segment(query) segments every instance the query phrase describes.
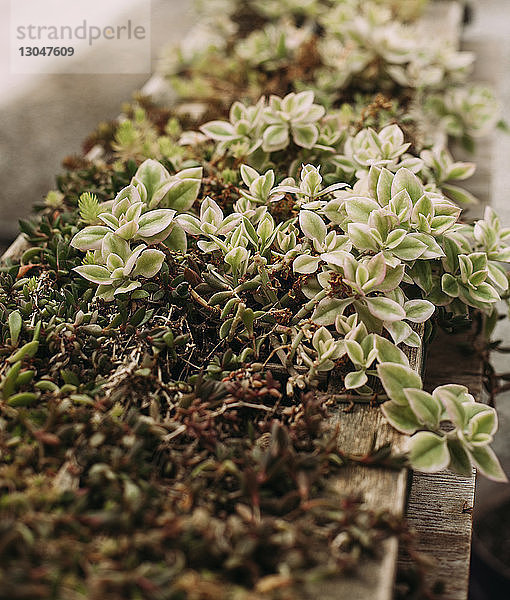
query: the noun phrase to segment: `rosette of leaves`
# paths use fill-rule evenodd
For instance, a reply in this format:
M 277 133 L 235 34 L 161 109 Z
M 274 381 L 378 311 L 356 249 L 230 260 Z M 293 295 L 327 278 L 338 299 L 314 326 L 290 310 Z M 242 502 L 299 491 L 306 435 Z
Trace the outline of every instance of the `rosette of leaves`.
M 112 203 L 105 203 L 104 208 L 111 209 L 104 212 L 99 213 L 98 218 L 102 221 L 103 225 L 88 226 L 77 233 L 71 240 L 71 245 L 81 251 L 94 250 L 100 249 L 104 238 L 108 233 L 114 233 L 117 237 L 127 241 L 134 241 L 139 240 L 149 244 L 164 241 L 168 236 L 172 227 L 176 211 L 169 209 L 146 210 L 148 205 L 141 199 L 147 192 L 140 194 L 141 186 L 130 184 L 119 192 Z
M 200 165 L 184 169 L 172 175 L 167 170 L 160 162 L 152 159 L 147 159 L 138 168 L 131 182 L 139 191 L 142 202 L 151 210 L 157 207 L 183 212 L 191 208 L 198 196 L 202 180 L 203 169 Z
M 302 165 L 299 184 L 297 186 L 294 179 L 290 177 L 285 179 L 281 184 L 270 190 L 270 197 L 272 201 L 276 201 L 280 199 L 287 193 L 295 195 L 299 206 L 306 209 L 313 209 L 321 208 L 326 204 L 325 200 L 318 200 L 325 196 L 343 188 L 348 184 L 341 182 L 337 182 L 325 187 L 322 186 L 323 179 L 320 173 L 320 168 L 310 164 Z
M 386 169 L 372 168 L 370 172 L 370 183 L 374 197 L 370 196 L 353 196 L 351 192 L 342 192 L 338 197 L 326 203 L 322 210 L 331 223 L 330 228 L 338 225 L 343 229 L 351 244 L 361 254 L 376 254 L 381 252 L 389 266 L 396 267 L 402 262 L 413 263 L 416 259 L 426 260 L 444 257 L 444 252 L 436 240 L 454 226 L 460 213 L 459 208 L 439 194 L 427 192 L 418 178 L 406 168 L 400 168 L 395 175 Z M 302 211 L 304 217 L 300 219 L 304 235 L 322 244 L 328 234 L 328 227 L 319 215 L 310 211 Z
M 201 131 L 211 139 L 220 142 L 218 149 L 219 153 L 229 152 L 235 157 L 247 157 L 260 148 L 265 152 L 270 153 L 285 149 L 293 141 L 297 146 L 308 149 L 313 148 L 319 138 L 319 121 L 325 113 L 324 107 L 314 103 L 314 91 L 307 90 L 299 93 L 292 92 L 283 98 L 274 95 L 270 96 L 268 106 L 263 97 L 253 106 L 245 106 L 239 102 L 234 103 L 230 110 L 229 121 L 211 121 L 200 127 Z
M 505 290 L 507 285 L 501 276 L 506 276 L 506 271 L 497 263 L 501 262 L 510 263 L 510 227 L 502 227 L 500 218 L 490 206 L 486 206 L 484 214 L 484 219 L 477 221 L 473 227 L 473 235 L 477 250 L 481 250 L 487 254 L 488 264 L 488 268 L 494 281 Z
M 493 90 L 486 86 L 476 84 L 468 86 L 464 85 L 451 87 L 441 94 L 432 94 L 426 100 L 425 109 L 429 115 L 433 117 L 446 134 L 455 138 L 460 138 L 465 146 L 472 151 L 474 147 L 473 138 L 483 137 L 492 131 L 499 122 L 501 111 L 500 104 Z
M 85 263 L 72 269 L 89 281 L 98 285 L 95 296 L 106 301 L 112 301 L 116 295 L 132 292 L 143 285 L 140 279 L 149 279 L 155 276 L 160 270 L 165 257 L 164 253 L 156 249 L 148 248 L 143 242 L 132 249 L 127 241 L 114 233 L 109 232 L 102 238 L 100 246 L 93 254 L 89 253 L 85 259 Z
M 389 125 L 377 132 L 371 128 L 363 129 L 353 137 L 348 137 L 344 143 L 343 154 L 334 158 L 333 163 L 347 175 L 355 175 L 356 179 L 362 179 L 372 166 L 383 167 L 391 171 L 395 171 L 403 166 L 417 173 L 421 168 L 422 164 L 421 159 L 405 155 L 411 144 L 404 141 L 404 135 L 401 129 L 396 125 Z
M 299 224 L 305 238 L 305 245 L 301 247 L 301 254 L 294 259 L 293 266 L 294 272 L 302 274 L 311 274 L 316 272 L 321 263 L 335 264 L 335 262 L 343 262 L 347 252 L 351 252 L 352 244 L 346 235 L 339 235 L 333 230 L 328 232 L 326 224 L 318 214 L 309 210 L 301 210 L 299 216 Z M 313 250 L 319 254 L 315 255 L 310 252 Z M 310 253 L 306 252 L 308 249 Z
M 262 96 L 254 106 L 246 106 L 240 102 L 236 102 L 231 106 L 229 114 L 229 121 L 225 121 L 217 120 L 208 122 L 200 127 L 200 131 L 205 134 L 208 138 L 218 142 L 217 152 L 222 153 L 229 152 L 235 157 L 249 156 L 255 152 L 262 144 L 261 131 L 263 127 L 263 113 L 265 105 L 265 100 Z
M 311 318 L 321 325 L 331 325 L 347 306 L 352 304 L 371 331 L 379 331 L 383 325 L 398 343 L 404 341 L 415 346 L 418 342 L 417 337 L 405 319 L 418 323 L 427 320 L 434 311 L 433 305 L 425 299 L 407 299 L 399 285 L 416 281 L 420 285 L 427 269 L 415 268 L 416 261 L 429 261 L 444 257 L 445 253 L 438 241 L 442 241 L 445 232 L 454 227 L 460 211 L 456 206 L 441 196 L 427 192 L 417 177 L 407 169 L 401 169 L 394 175 L 389 170 L 372 168 L 370 178 L 376 199 L 368 196 L 334 199 L 322 209 L 331 222 L 329 227 L 318 213 L 308 210 L 300 210 L 299 223 L 306 241 L 293 263 L 294 272 L 313 275 L 321 265 L 323 270 L 317 276 L 317 286 L 303 291 L 318 303 Z M 342 298 L 336 297 L 332 284 L 339 276 L 342 283 Z M 346 232 L 341 235 L 334 230 L 337 223 Z
M 378 356 L 378 349 L 376 345 L 379 336 L 372 334 L 368 334 L 366 327 L 363 322 L 355 326 L 345 336 L 342 341 L 342 345 L 355 369 L 347 374 L 344 379 L 344 385 L 347 390 L 352 389 L 357 390 L 361 393 L 369 390 L 367 385 L 369 375 L 374 375 L 375 371 L 370 369 Z
M 447 467 L 464 476 L 470 476 L 473 465 L 486 476 L 497 481 L 508 481 L 490 445 L 497 427 L 497 415 L 493 408 L 475 401 L 465 386 L 450 384 L 437 387 L 432 393 L 424 392 L 420 376 L 407 366 L 382 361 L 377 367 L 378 373 L 390 401 L 383 404 L 382 409 L 387 420 L 399 431 L 411 435 L 409 449 L 409 458 L 413 468 L 427 472 L 437 472 Z
M 286 148 L 289 144 L 291 138 L 297 146 L 309 149 L 315 145 L 319 137 L 319 129 L 316 123 L 325 115 L 325 107 L 314 103 L 314 93 L 308 90 L 298 93 L 291 93 L 283 98 L 274 95 L 269 98 L 269 106 L 264 109 L 264 121 L 267 126 L 264 130 L 262 148 L 266 152 L 274 152 Z
M 139 191 L 145 206 L 151 209 L 158 207 L 155 212 L 171 209 L 178 213 L 189 210 L 197 199 L 202 180 L 203 168 L 199 166 L 186 168 L 172 175 L 157 161 L 149 159 L 140 165 L 131 182 Z M 185 252 L 187 248 L 186 232 L 174 220 L 158 237 L 148 241 L 152 244 L 156 241 L 164 241 L 165 245 L 176 251 Z
M 355 369 L 347 374 L 344 379 L 344 385 L 347 390 L 353 389 L 361 393 L 373 393 L 372 389 L 366 385 L 369 375 L 376 375 L 376 370 L 370 368 L 378 357 L 378 351 L 376 343 L 380 336 L 368 334 L 365 325 L 361 323 L 355 327 L 350 328 L 344 337 L 335 336 L 324 326 L 318 328 L 313 334 L 311 341 L 311 350 L 303 344 L 299 345 L 299 357 L 303 364 L 309 368 L 308 379 L 313 380 L 317 373 L 330 371 L 336 367 L 338 360 L 345 356 L 351 361 Z M 401 353 L 405 364 L 408 364 L 402 352 L 395 347 L 396 353 Z
M 464 180 L 472 176 L 476 168 L 475 164 L 471 162 L 464 162 L 454 161 L 452 154 L 445 148 L 437 147 L 431 150 L 423 150 L 420 155 L 424 164 L 423 175 L 430 180 L 449 198 L 460 205 L 469 205 L 477 202 L 477 200 L 472 194 L 451 182 Z
M 241 188 L 240 192 L 243 198 L 256 205 L 264 205 L 268 204 L 272 192 L 275 179 L 275 174 L 273 169 L 267 170 L 264 174 L 260 174 L 257 170 L 248 165 L 244 164 L 240 166 L 240 173 L 244 184 L 248 187 L 248 191 Z
M 380 346 L 382 338 L 376 334 L 369 334 L 364 323 L 357 323 L 358 319 L 357 313 L 354 313 L 351 317 L 346 319 L 340 316 L 337 320 L 336 330 L 344 334 L 343 338 L 340 342 L 340 347 L 350 360 L 354 366 L 354 370 L 347 373 L 344 379 L 344 385 L 347 390 L 356 390 L 360 393 L 371 393 L 372 389 L 367 384 L 369 375 L 376 375 L 375 368 L 371 368 L 376 359 L 379 359 Z M 396 348 L 395 357 L 399 360 L 403 360 L 406 365 L 407 360 L 401 351 Z M 389 341 L 385 340 L 386 343 L 392 345 Z M 382 346 L 384 352 L 384 342 Z
M 201 202 L 199 217 L 188 214 L 179 215 L 177 219 L 180 225 L 186 233 L 196 236 L 208 236 L 210 241 L 198 240 L 198 247 L 204 252 L 211 252 L 220 248 L 221 244 L 220 236 L 226 236 L 232 232 L 236 228 L 243 217 L 241 214 L 235 212 L 225 217 L 221 208 L 211 197 L 207 197 Z
M 345 87 L 356 82 L 360 88 L 371 86 L 381 89 L 390 88 L 395 82 L 408 88 L 418 86 L 422 83 L 430 81 L 432 76 L 435 84 L 444 72 L 439 71 L 436 58 L 429 45 L 423 43 L 422 36 L 411 27 L 395 20 L 389 6 L 371 2 L 365 3 L 341 3 L 322 18 L 321 22 L 327 33 L 322 49 L 323 62 L 329 66 L 332 74 L 337 70 L 340 74 L 339 87 Z M 418 81 L 408 75 L 406 67 L 415 63 L 416 57 L 420 57 L 421 70 L 417 74 L 422 76 Z
M 416 260 L 425 260 L 436 259 L 445 255 L 440 243 L 445 233 L 454 228 L 460 214 L 460 209 L 454 204 L 439 193 L 426 191 L 419 178 L 406 168 L 401 168 L 394 174 L 386 169 L 371 168 L 369 182 L 372 196 L 347 196 L 330 201 L 323 211 L 331 221 L 338 224 L 346 232 L 355 248 L 362 253 L 372 253 L 383 252 L 388 264 L 394 266 L 401 262 L 410 263 Z
M 406 266 L 405 281 L 416 283 L 438 305 L 450 305 L 455 312 L 465 312 L 467 305 L 491 312 L 494 303 L 500 299 L 499 292 L 507 290 L 508 284 L 505 272 L 497 263 L 509 261 L 506 245 L 501 239 L 500 226 L 497 218 L 491 221 L 482 221 L 474 227 L 473 232 L 477 244 L 470 243 L 456 223 L 461 210 L 437 192 L 428 192 L 418 178 L 407 169 L 399 169 L 395 175 L 384 169 L 372 168 L 368 177 L 373 197 L 341 197 L 331 201 L 324 207 L 324 212 L 333 223 L 338 223 L 346 233 L 353 247 L 361 254 L 373 254 L 382 253 L 388 266 L 396 268 L 401 264 Z M 482 252 L 473 251 L 473 245 L 486 246 Z M 332 257 L 323 257 L 330 264 L 334 264 Z M 436 259 L 442 259 L 441 263 L 429 263 Z M 487 251 L 492 252 L 490 260 Z
M 299 229 L 291 223 L 286 223 L 278 232 L 275 241 L 277 248 L 284 254 L 284 258 L 291 260 L 302 253 L 303 244 L 299 242 Z
M 476 222 L 472 226 L 467 225 L 445 236 L 443 243 L 446 255 L 442 260 L 444 271 L 440 279 L 429 280 L 428 288 L 431 299 L 438 305 L 446 305 L 454 314 L 464 314 L 467 305 L 493 314 L 496 304 L 508 290 L 508 272 L 502 264 L 510 262 L 510 249 L 508 245 L 510 238 L 510 229 L 501 227 L 499 218 L 489 206 L 485 211 L 485 218 Z
M 315 361 L 311 361 L 308 357 L 306 353 L 302 353 L 302 356 L 311 368 L 317 371 L 329 371 L 335 367 L 335 361 L 339 359 L 346 351 L 341 339 L 335 339 L 329 330 L 324 327 L 320 327 L 315 332 L 312 338 L 312 345 L 316 353 L 316 357 Z
M 344 35 L 341 34 L 345 41 L 353 41 L 368 54 L 370 63 L 379 61 L 380 65 L 373 65 L 363 76 L 367 78 L 371 76 L 380 77 L 387 74 L 391 76 L 390 69 L 391 65 L 399 65 L 407 63 L 416 52 L 418 48 L 418 43 L 413 37 L 411 31 L 401 23 L 394 20 L 388 7 L 369 5 L 362 12 L 361 18 L 355 18 L 351 21 L 345 23 Z
M 501 299 L 496 288 L 497 284 L 489 271 L 487 255 L 483 252 L 475 252 L 468 254 L 463 254 L 458 244 L 451 238 L 448 243 L 447 256 L 445 260 L 446 270 L 441 279 L 441 290 L 448 298 L 452 304 L 450 308 L 457 312 L 465 312 L 462 305 L 474 307 L 489 312 L 493 310 L 493 305 Z M 434 297 L 434 301 L 440 305 L 444 300 L 440 297 Z M 449 299 L 458 299 L 462 304 L 455 302 Z M 504 277 L 504 284 L 508 287 L 508 281 Z
M 434 89 L 438 87 L 444 88 L 447 81 L 453 83 L 464 80 L 471 69 L 474 59 L 474 54 L 470 52 L 458 51 L 452 46 L 445 45 L 444 42 L 434 44 L 429 42 L 424 46 L 420 39 L 420 44 L 408 58 L 405 64 L 391 64 L 386 67 L 387 72 L 399 85 L 409 88 Z M 420 35 L 417 31 L 418 40 Z
M 244 61 L 253 66 L 262 67 L 266 72 L 271 72 L 287 64 L 294 59 L 294 52 L 311 36 L 310 27 L 296 27 L 288 22 L 282 21 L 276 25 L 271 23 L 267 25 L 262 29 L 253 31 L 249 36 L 239 41 L 235 48 L 236 54 Z
M 209 196 L 201 203 L 200 218 L 190 215 L 179 215 L 179 221 L 184 230 L 191 235 L 203 238 L 198 240 L 197 245 L 203 252 L 212 252 L 219 249 L 223 255 L 225 264 L 229 266 L 235 285 L 239 284 L 239 279 L 246 276 L 257 272 L 258 267 L 265 271 L 265 265 L 272 259 L 271 247 L 278 234 L 284 227 L 284 223 L 280 223 L 276 226 L 273 218 L 268 212 L 261 217 L 256 228 L 248 217 L 235 212 L 225 217 L 222 210 Z M 258 260 L 251 260 L 256 256 Z
M 359 321 L 359 313 L 354 313 L 348 317 L 340 315 L 336 318 L 335 328 L 338 335 L 334 335 L 324 326 L 319 327 L 314 333 L 311 339 L 311 346 L 316 353 L 311 357 L 305 344 L 300 346 L 300 357 L 305 365 L 309 367 L 309 377 L 313 378 L 317 372 L 328 371 L 336 367 L 339 359 L 344 357 L 352 363 L 354 370 L 348 372 L 344 378 L 344 386 L 346 390 L 354 390 L 360 394 L 373 394 L 373 387 L 368 385 L 369 377 L 379 377 L 374 363 L 385 363 L 389 362 L 409 367 L 409 361 L 403 352 L 389 340 L 375 333 L 369 333 L 365 324 Z M 304 336 L 309 335 L 304 327 Z
M 499 221 L 487 213 L 489 221 L 482 221 L 473 228 L 473 244 L 466 238 L 457 222 L 460 209 L 436 192 L 427 192 L 420 180 L 411 171 L 401 168 L 395 175 L 385 169 L 371 168 L 369 182 L 374 197 L 340 197 L 329 202 L 323 210 L 333 225 L 338 223 L 345 233 L 344 237 L 330 230 L 319 214 L 301 210 L 300 223 L 304 236 L 312 241 L 315 252 L 305 251 L 294 259 L 294 271 L 302 273 L 315 273 L 321 264 L 323 269 L 316 280 L 325 289 L 329 289 L 333 273 L 340 273 L 343 282 L 359 297 L 354 299 L 327 297 L 313 296 L 320 300 L 313 317 L 321 324 L 332 324 L 335 311 L 343 311 L 351 302 L 362 314 L 364 305 L 372 317 L 381 320 L 397 344 L 406 339 L 414 343 L 415 336 L 407 324 L 399 322 L 406 318 L 406 311 L 400 306 L 402 290 L 396 290 L 400 283 L 415 283 L 435 305 L 448 306 L 455 312 L 465 313 L 469 305 L 490 312 L 508 286 L 507 274 L 497 263 L 509 261 L 506 245 L 501 239 Z M 432 315 L 431 304 L 422 307 L 422 317 L 415 313 L 415 318 L 425 320 Z M 363 317 L 370 330 L 377 330 L 377 323 L 371 323 L 366 311 Z M 367 294 L 384 291 L 386 298 L 371 299 Z M 486 251 L 473 251 L 473 245 L 486 246 L 491 254 L 491 261 Z M 386 306 L 380 310 L 379 304 Z
M 186 237 L 184 232 L 176 223 L 174 219 L 176 213 L 190 209 L 197 197 L 201 185 L 202 167 L 193 167 L 179 172 L 173 176 L 157 161 L 148 158 L 138 169 L 129 185 L 121 190 L 113 201 L 100 204 L 95 199 L 84 194 L 80 201 L 82 220 L 90 223 L 95 219 L 102 221 L 103 225 L 91 225 L 78 232 L 71 241 L 72 246 L 83 251 L 99 249 L 103 238 L 109 231 L 128 241 L 142 241 L 148 244 L 163 242 L 172 249 L 186 251 Z
M 420 23 L 403 23 L 394 17 L 388 3 L 366 2 L 360 3 L 342 2 L 323 15 L 320 21 L 326 32 L 321 49 L 322 60 L 328 66 L 333 80 L 335 73 L 340 72 L 338 87 L 351 87 L 359 89 L 390 89 L 397 85 L 409 90 L 446 87 L 446 82 L 451 83 L 464 80 L 473 59 L 472 53 L 458 51 L 452 47 L 429 40 L 420 28 Z M 412 2 L 405 5 L 410 7 Z
M 331 264 L 317 275 L 315 283 L 308 282 L 302 290 L 310 299 L 311 320 L 319 325 L 328 326 L 334 324 L 344 313 L 347 307 L 352 306 L 361 320 L 370 332 L 381 333 L 383 328 L 389 332 L 395 343 L 404 343 L 410 346 L 420 346 L 420 338 L 407 322 L 420 323 L 430 318 L 436 309 L 432 303 L 424 299 L 407 299 L 403 291 L 398 287 L 403 277 L 404 270 L 403 265 L 393 268 L 386 265 L 384 256 L 380 253 L 369 259 L 356 260 L 352 254 L 343 251 L 342 260 L 337 260 L 336 256 L 331 260 Z M 338 281 L 342 285 L 338 290 Z

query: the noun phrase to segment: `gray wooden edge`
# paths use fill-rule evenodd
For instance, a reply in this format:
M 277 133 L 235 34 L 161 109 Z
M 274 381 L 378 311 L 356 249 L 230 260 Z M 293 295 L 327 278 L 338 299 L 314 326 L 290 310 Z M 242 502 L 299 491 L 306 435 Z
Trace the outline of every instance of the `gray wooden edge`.
M 354 576 L 343 576 L 307 586 L 302 597 L 307 600 L 340 600 L 344 599 L 369 600 L 390 600 L 393 596 L 393 590 L 398 554 L 398 541 L 394 538 L 390 538 L 383 542 L 378 550 L 377 557 L 363 560 Z M 386 468 L 353 465 L 341 470 L 337 478 L 336 484 L 338 491 L 344 494 L 360 495 L 368 507 L 377 511 L 387 511 L 398 517 L 403 516 L 407 497 L 407 469 L 397 470 Z M 351 409 L 340 405 L 332 421 L 332 425 L 338 425 L 339 431 L 338 446 L 343 452 L 362 455 L 370 451 L 374 442 L 377 448 L 390 443 L 394 452 L 405 451 L 407 436 L 400 434 L 386 422 L 379 408 L 357 404 Z M 411 368 L 421 373 L 423 362 L 422 348 L 408 348 L 408 356 Z M 333 393 L 339 392 L 335 379 L 331 378 L 328 392 Z
M 413 473 L 406 515 L 408 524 L 417 531 L 415 549 L 433 566 L 425 571 L 425 580 L 429 587 L 440 581 L 444 588 L 441 598 L 447 600 L 466 600 L 468 592 L 473 507 L 475 487 L 475 473 L 469 478 L 459 476 L 449 471 L 445 471 L 435 474 Z M 424 382 L 426 390 L 430 391 L 440 384 L 455 383 L 467 386 L 476 399 L 481 399 L 483 391 L 482 387 L 483 367 L 479 354 L 466 352 L 464 348 L 472 346 L 473 332 L 452 335 L 440 332 L 428 349 Z M 408 556 L 401 550 L 399 558 L 399 569 L 403 570 L 409 567 L 411 562 Z
M 472 527 L 472 513 L 475 500 L 475 472 L 468 479 L 447 471 L 436 474 L 413 473 L 406 514 L 407 522 L 417 533 L 416 550 L 434 566 L 425 572 L 425 579 L 429 587 L 440 581 L 444 589 L 440 597 L 446 600 L 465 600 L 468 596 Z M 483 366 L 481 357 L 473 353 L 467 353 L 464 349 L 472 347 L 474 335 L 470 332 L 453 336 L 440 333 L 428 350 L 424 382 L 426 389 L 430 391 L 440 384 L 455 383 L 466 385 L 477 400 L 483 400 Z M 491 171 L 492 140 L 485 138 L 477 142 L 475 156 L 464 155 L 455 148 L 455 155 L 462 160 L 473 160 L 477 166 L 476 174 L 466 182 L 466 186 L 483 204 L 469 210 L 470 217 L 482 215 L 484 203 L 490 202 L 492 182 Z M 402 571 L 410 566 L 409 557 L 401 550 L 397 567 Z
M 13 261 L 19 260 L 22 255 L 24 251 L 30 247 L 30 245 L 24 234 L 19 234 L 15 240 L 0 258 L 0 262 L 4 264 L 9 261 Z
M 461 544 L 457 536 L 459 529 L 459 502 L 472 507 L 472 480 L 464 480 L 449 473 L 443 473 L 436 476 L 415 475 L 409 499 L 407 514 L 408 519 L 422 534 L 420 549 L 430 550 L 437 555 L 441 565 L 447 565 L 449 578 L 457 580 L 463 589 L 456 595 L 445 596 L 449 600 L 465 598 L 465 562 L 470 554 L 465 549 L 467 536 L 462 537 L 463 551 L 458 550 Z M 377 558 L 363 561 L 355 576 L 334 578 L 330 580 L 305 586 L 299 596 L 304 600 L 339 600 L 343 599 L 364 600 L 390 600 L 393 596 L 393 588 L 397 563 L 398 545 L 396 538 L 390 538 L 383 543 Z M 361 495 L 368 506 L 377 510 L 391 511 L 395 516 L 403 516 L 407 498 L 407 470 L 396 471 L 388 469 L 353 466 L 343 470 L 336 481 L 339 491 L 344 494 Z M 340 407 L 332 422 L 339 425 L 339 447 L 347 453 L 362 454 L 370 450 L 374 437 L 377 446 L 390 443 L 394 451 L 404 450 L 407 437 L 398 433 L 386 423 L 379 408 L 357 405 L 353 411 L 346 412 Z M 434 2 L 428 9 L 423 21 L 424 32 L 433 32 L 435 40 L 440 37 L 457 46 L 460 33 L 462 10 L 457 1 Z M 29 245 L 21 234 L 3 256 L 2 261 L 18 258 Z M 142 92 L 162 97 L 164 87 L 168 85 L 160 76 L 154 76 L 146 85 Z M 423 364 L 423 353 L 419 350 L 408 353 L 411 367 L 421 372 Z M 93 158 L 99 155 L 98 149 L 94 149 L 86 156 Z M 458 564 L 449 559 L 451 550 L 456 555 Z M 434 537 L 442 540 L 440 544 L 434 544 Z M 405 565 L 407 560 L 403 557 L 400 564 Z M 471 525 L 465 523 L 464 532 Z M 447 482 L 447 495 L 443 485 Z M 429 514 L 433 519 L 426 519 Z

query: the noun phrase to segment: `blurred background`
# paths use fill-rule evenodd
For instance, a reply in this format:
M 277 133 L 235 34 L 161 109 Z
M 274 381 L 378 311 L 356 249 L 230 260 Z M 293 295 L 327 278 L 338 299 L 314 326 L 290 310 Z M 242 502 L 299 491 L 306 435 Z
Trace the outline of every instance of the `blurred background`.
M 502 600 L 510 598 L 510 485 L 494 483 L 480 476 L 477 480 L 476 499 L 474 513 L 474 528 L 470 596 L 471 600 Z M 478 0 L 471 2 L 471 19 L 464 31 L 462 48 L 476 52 L 477 59 L 473 79 L 491 84 L 500 98 L 504 120 L 510 123 L 510 0 Z M 488 195 L 490 202 L 506 226 L 510 225 L 510 135 L 499 131 L 489 141 L 480 147 L 474 160 L 489 171 L 490 190 Z M 496 406 L 499 415 L 500 427 L 494 443 L 494 449 L 500 458 L 506 472 L 510 477 L 510 392 L 498 395 Z M 510 354 L 492 353 L 491 361 L 497 373 L 510 372 Z M 497 329 L 495 339 L 503 339 L 503 346 L 510 347 L 510 324 L 507 318 Z
M 36 75 L 16 75 L 10 73 L 8 48 L 9 0 L 0 0 L 0 178 L 0 250 L 4 250 L 18 234 L 18 218 L 28 217 L 32 204 L 41 200 L 54 185 L 54 175 L 60 171 L 62 159 L 67 155 L 80 153 L 82 142 L 98 123 L 116 117 L 122 102 L 130 99 L 134 90 L 138 89 L 148 80 L 148 75 L 82 75 L 72 74 Z M 510 485 L 500 485 L 479 477 L 475 510 L 474 548 L 470 594 L 471 600 L 496 600 L 510 597 Z M 502 102 L 504 119 L 510 123 L 510 0 L 472 0 L 471 20 L 464 29 L 463 48 L 477 52 L 477 65 L 473 79 L 489 83 L 495 88 Z M 510 136 L 499 131 L 489 143 L 482 144 L 475 158 L 480 167 L 490 172 L 491 190 L 481 190 L 483 196 L 489 195 L 492 204 L 506 225 L 510 225 Z M 192 0 L 152 0 L 151 44 L 153 71 L 160 48 L 166 43 L 179 41 L 194 23 Z M 510 475 L 510 392 L 499 396 L 497 406 L 500 417 L 500 429 L 494 447 L 506 471 Z M 497 372 L 509 371 L 510 361 L 507 354 L 497 354 L 493 360 Z M 496 334 L 510 347 L 510 325 L 508 321 Z M 108 0 L 109 10 L 122 13 L 126 0 Z
M 96 127 L 100 121 L 106 121 L 117 117 L 122 102 L 131 99 L 132 93 L 143 85 L 150 75 L 140 74 L 57 74 L 51 75 L 11 74 L 9 62 L 9 22 L 10 0 L 0 0 L 0 172 L 1 176 L 0 197 L 0 247 L 5 248 L 17 235 L 19 219 L 29 215 L 33 203 L 41 200 L 54 185 L 54 176 L 61 168 L 62 159 L 67 155 L 81 153 L 81 143 Z M 178 42 L 193 24 L 193 0 L 152 0 L 151 41 L 153 71 L 161 46 L 168 42 Z M 108 0 L 109 13 L 117 11 L 120 18 L 127 0 Z

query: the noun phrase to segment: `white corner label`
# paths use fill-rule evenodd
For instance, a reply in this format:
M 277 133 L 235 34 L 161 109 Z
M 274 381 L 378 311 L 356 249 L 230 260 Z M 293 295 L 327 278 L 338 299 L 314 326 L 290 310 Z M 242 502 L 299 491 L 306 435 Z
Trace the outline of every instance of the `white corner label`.
M 10 64 L 12 73 L 150 73 L 151 66 L 150 23 L 151 19 L 150 0 L 35 0 L 11 0 L 10 29 Z

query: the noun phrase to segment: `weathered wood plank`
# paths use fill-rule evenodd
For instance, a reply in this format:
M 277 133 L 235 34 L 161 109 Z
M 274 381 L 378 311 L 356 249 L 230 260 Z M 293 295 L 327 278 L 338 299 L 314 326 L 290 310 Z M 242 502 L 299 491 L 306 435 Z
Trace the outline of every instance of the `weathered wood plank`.
M 439 385 L 450 383 L 457 383 L 467 386 L 472 394 L 478 397 L 483 393 L 483 366 L 479 351 L 481 347 L 477 331 L 473 330 L 467 333 L 452 334 L 439 331 L 430 345 L 427 352 L 425 370 L 425 387 L 429 390 Z
M 436 474 L 414 473 L 406 518 L 408 525 L 418 533 L 418 539 L 415 549 L 434 564 L 425 571 L 425 582 L 428 588 L 439 582 L 444 586 L 440 597 L 445 600 L 466 600 L 468 592 L 472 521 L 471 513 L 474 501 L 474 474 L 471 478 L 461 477 L 447 470 Z M 408 556 L 399 556 L 399 569 L 411 566 Z
M 378 559 L 363 560 L 354 577 L 341 577 L 309 586 L 304 590 L 302 598 L 306 600 L 331 600 L 354 599 L 387 600 L 392 599 L 398 551 L 398 544 L 396 538 L 391 538 L 382 543 Z M 407 492 L 407 468 L 399 471 L 381 468 L 371 468 L 355 465 L 341 471 L 336 482 L 337 489 L 344 494 L 361 495 L 368 506 L 376 510 L 388 511 L 397 516 L 403 516 Z M 403 450 L 407 437 L 399 433 L 386 422 L 379 408 L 358 404 L 347 412 L 340 407 L 331 423 L 339 426 L 339 447 L 347 453 L 362 454 L 370 450 L 375 439 L 376 448 L 390 442 L 394 451 Z M 420 372 L 423 362 L 422 348 L 409 350 L 408 354 L 411 367 Z M 328 389 L 331 394 L 338 391 L 333 378 Z
M 425 573 L 425 583 L 430 587 L 439 581 L 444 584 L 443 600 L 463 600 L 467 598 L 468 588 L 472 524 L 472 509 L 474 501 L 475 477 L 461 477 L 449 471 L 434 474 L 414 473 L 406 513 L 408 524 L 415 529 L 418 535 L 415 549 L 433 562 L 434 566 Z M 453 335 L 440 332 L 428 350 L 424 381 L 426 390 L 430 391 L 440 384 L 455 383 L 466 385 L 478 400 L 482 393 L 483 364 L 480 356 L 475 350 L 473 342 L 476 338 L 473 332 Z M 399 569 L 405 569 L 410 566 L 410 558 L 401 552 L 399 559 Z
M 23 234 L 20 234 L 0 258 L 0 263 L 4 263 L 10 260 L 14 261 L 19 259 L 25 250 L 29 248 L 29 243 Z

